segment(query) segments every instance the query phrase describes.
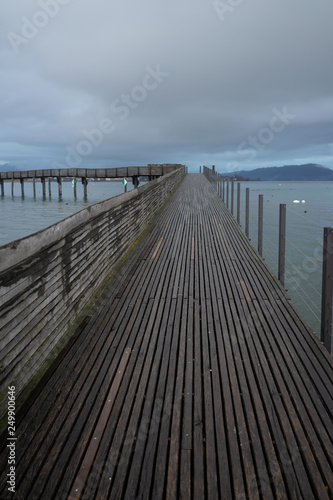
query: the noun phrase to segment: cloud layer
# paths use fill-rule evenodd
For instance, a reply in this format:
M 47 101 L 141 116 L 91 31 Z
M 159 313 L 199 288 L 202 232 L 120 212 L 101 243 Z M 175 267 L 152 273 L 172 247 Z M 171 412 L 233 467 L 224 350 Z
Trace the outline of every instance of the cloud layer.
M 187 164 L 190 170 L 197 171 L 200 164 L 214 164 L 222 171 L 295 163 L 316 162 L 333 168 L 333 67 L 331 63 L 333 4 L 330 0 L 321 0 L 320 5 L 312 0 L 278 1 L 268 0 L 191 0 L 160 2 L 149 0 L 120 0 L 92 2 L 88 0 L 6 0 L 2 5 L 0 57 L 1 118 L 0 127 L 0 161 L 9 161 L 21 168 L 49 168 L 55 165 L 93 167 L 172 162 Z

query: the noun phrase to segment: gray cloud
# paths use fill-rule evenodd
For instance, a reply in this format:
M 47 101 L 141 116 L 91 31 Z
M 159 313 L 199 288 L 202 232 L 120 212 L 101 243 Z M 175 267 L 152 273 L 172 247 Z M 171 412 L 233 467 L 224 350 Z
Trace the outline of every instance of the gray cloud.
M 311 0 L 280 1 L 252 0 L 214 2 L 199 0 L 170 1 L 163 3 L 150 0 L 135 1 L 43 0 L 19 0 L 14 3 L 7 0 L 2 5 L 0 57 L 2 61 L 0 75 L 1 102 L 0 143 L 0 160 L 11 162 L 22 168 L 35 166 L 48 168 L 55 162 L 66 164 L 68 151 L 75 151 L 72 161 L 84 166 L 143 164 L 154 162 L 182 162 L 195 170 L 201 164 L 216 164 L 221 170 L 236 163 L 242 168 L 314 161 L 332 167 L 333 133 L 333 82 L 331 21 L 333 17 L 332 0 L 322 0 L 316 4 Z M 274 109 L 294 115 L 280 132 L 269 131 Z M 244 144 L 250 137 L 262 137 L 255 154 L 245 154 Z

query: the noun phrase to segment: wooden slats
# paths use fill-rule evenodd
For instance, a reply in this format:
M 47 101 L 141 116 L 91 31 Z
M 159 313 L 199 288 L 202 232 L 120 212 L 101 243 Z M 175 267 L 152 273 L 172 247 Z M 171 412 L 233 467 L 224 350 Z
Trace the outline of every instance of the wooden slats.
M 332 360 L 304 324 L 281 286 L 252 247 L 205 178 L 199 175 L 189 175 L 152 224 L 149 232 L 136 247 L 111 281 L 86 324 L 31 403 L 18 428 L 17 491 L 21 498 L 80 498 L 84 499 L 121 498 L 199 498 L 254 498 L 331 498 L 333 481 Z M 7 498 L 6 485 L 1 482 L 0 498 Z M 7 452 L 3 450 L 0 463 L 5 467 Z M 131 346 L 131 355 L 123 357 L 127 346 Z
M 121 383 L 131 350 L 127 348 L 124 353 L 122 358 L 120 361 L 117 371 L 106 400 L 87 450 L 84 457 L 80 470 L 76 477 L 68 498 L 71 500 L 80 499 L 88 476 L 90 472 L 100 443 L 103 436 L 106 425 Z

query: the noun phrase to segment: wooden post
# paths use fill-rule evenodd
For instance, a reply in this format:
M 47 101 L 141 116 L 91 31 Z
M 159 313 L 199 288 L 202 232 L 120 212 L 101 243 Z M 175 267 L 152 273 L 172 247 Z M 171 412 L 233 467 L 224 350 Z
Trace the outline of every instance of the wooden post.
M 34 176 L 33 181 L 33 195 L 35 199 L 36 197 L 36 180 Z
M 245 220 L 245 233 L 248 238 L 249 238 L 249 188 L 246 188 L 246 203 Z
M 60 176 L 57 178 L 58 186 L 58 191 L 59 197 L 62 197 L 62 180 Z
M 240 184 L 238 181 L 237 186 L 237 223 L 240 224 Z
M 233 216 L 234 208 L 234 179 L 232 179 L 231 182 L 231 213 Z
M 279 244 L 278 267 L 278 279 L 284 287 L 285 277 L 285 249 L 286 227 L 286 204 L 280 204 L 279 221 Z
M 87 178 L 83 177 L 85 178 L 82 178 L 82 182 L 84 189 L 84 198 L 87 198 L 87 185 L 88 183 Z
M 76 180 L 74 177 L 72 182 L 74 183 L 74 198 L 77 198 L 77 191 Z
M 46 196 L 46 190 L 45 177 L 41 177 L 42 189 L 43 198 L 47 197 Z
M 258 253 L 262 256 L 263 235 L 263 196 L 261 193 L 258 198 Z
M 20 178 L 21 190 L 21 195 L 23 199 L 24 197 L 24 178 Z
M 201 173 L 201 165 L 199 168 L 199 173 Z
M 51 197 L 51 177 L 49 177 L 48 180 L 49 193 L 49 197 Z
M 1 191 L 1 196 L 3 197 L 5 193 L 4 192 L 4 183 L 3 179 L 0 179 Z
M 12 196 L 14 196 L 14 173 L 12 173 L 12 177 L 11 192 Z
M 328 351 L 331 353 L 332 347 L 332 309 L 333 287 L 333 228 L 329 227 L 325 227 L 324 230 L 323 253 L 322 282 L 322 295 L 321 318 L 321 340 Z
M 133 176 L 132 179 L 132 181 L 134 189 L 137 188 L 138 188 L 139 184 L 139 177 L 137 176 Z

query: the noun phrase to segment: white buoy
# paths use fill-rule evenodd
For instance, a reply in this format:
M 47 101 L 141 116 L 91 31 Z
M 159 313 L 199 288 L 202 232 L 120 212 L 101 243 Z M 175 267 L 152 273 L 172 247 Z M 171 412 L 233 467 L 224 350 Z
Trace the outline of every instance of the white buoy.
M 293 200 L 293 203 L 300 203 L 300 200 Z
M 305 203 L 305 200 L 302 200 L 302 203 Z

